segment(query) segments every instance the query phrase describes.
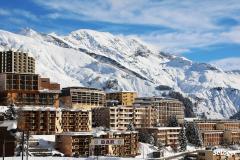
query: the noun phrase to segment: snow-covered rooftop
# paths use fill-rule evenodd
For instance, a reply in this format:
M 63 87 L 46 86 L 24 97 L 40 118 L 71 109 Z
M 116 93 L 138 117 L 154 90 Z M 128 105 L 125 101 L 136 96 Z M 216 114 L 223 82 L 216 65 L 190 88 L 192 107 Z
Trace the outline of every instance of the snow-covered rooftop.
M 15 120 L 6 120 L 1 122 L 0 123 L 0 127 L 7 127 L 7 130 L 16 129 L 17 129 L 17 121 Z

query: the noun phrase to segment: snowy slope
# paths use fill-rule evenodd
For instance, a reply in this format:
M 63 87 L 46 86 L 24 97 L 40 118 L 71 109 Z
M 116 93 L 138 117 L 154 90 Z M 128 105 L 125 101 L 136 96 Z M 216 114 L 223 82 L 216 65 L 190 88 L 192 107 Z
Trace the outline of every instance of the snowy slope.
M 94 30 L 79 30 L 72 32 L 68 35 L 64 36 L 60 36 L 55 34 L 45 34 L 39 33 L 30 29 L 27 29 L 18 34 L 0 30 L 0 49 L 4 50 L 12 48 L 31 53 L 37 59 L 37 72 L 44 76 L 50 77 L 55 81 L 61 83 L 62 87 L 76 85 L 88 86 L 100 88 L 107 90 L 133 90 L 139 92 L 140 96 L 151 95 L 158 95 L 162 92 L 158 90 L 158 85 L 165 85 L 173 88 L 177 91 L 184 93 L 186 96 L 190 96 L 196 104 L 196 112 L 205 112 L 207 116 L 212 118 L 217 117 L 217 118 L 228 117 L 237 112 L 240 107 L 240 74 L 237 72 L 225 72 L 208 64 L 200 63 L 195 63 L 183 57 L 171 56 L 158 51 L 154 50 L 144 43 L 137 40 L 121 36 L 115 36 L 109 33 L 93 31 Z

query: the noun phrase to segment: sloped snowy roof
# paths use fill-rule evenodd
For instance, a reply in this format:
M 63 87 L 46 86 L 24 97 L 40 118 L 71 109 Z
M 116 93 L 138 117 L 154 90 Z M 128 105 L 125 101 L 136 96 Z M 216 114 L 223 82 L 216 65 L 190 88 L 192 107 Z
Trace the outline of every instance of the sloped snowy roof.
M 0 122 L 0 127 L 7 127 L 7 130 L 17 129 L 17 121 L 15 120 L 7 120 Z

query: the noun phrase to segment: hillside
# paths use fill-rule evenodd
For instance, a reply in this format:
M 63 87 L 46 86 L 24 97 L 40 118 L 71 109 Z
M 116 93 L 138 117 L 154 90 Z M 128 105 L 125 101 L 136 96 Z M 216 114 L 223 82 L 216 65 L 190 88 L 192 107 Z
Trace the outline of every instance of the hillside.
M 26 29 L 18 34 L 0 30 L 0 50 L 14 49 L 30 53 L 36 58 L 37 73 L 49 77 L 56 82 L 61 83 L 62 87 L 76 85 L 96 87 L 106 90 L 133 90 L 138 92 L 140 96 L 159 95 L 166 91 L 160 86 L 167 86 L 179 92 L 186 96 L 190 96 L 191 100 L 195 103 L 195 112 L 201 114 L 203 111 L 208 118 L 227 118 L 237 112 L 240 106 L 240 72 L 225 72 L 213 66 L 203 63 L 195 63 L 183 57 L 172 56 L 153 49 L 144 43 L 137 40 L 121 36 L 116 36 L 109 33 L 93 31 L 94 30 L 79 30 L 71 32 L 69 35 L 61 36 L 54 34 L 47 34 L 39 33 L 30 29 Z

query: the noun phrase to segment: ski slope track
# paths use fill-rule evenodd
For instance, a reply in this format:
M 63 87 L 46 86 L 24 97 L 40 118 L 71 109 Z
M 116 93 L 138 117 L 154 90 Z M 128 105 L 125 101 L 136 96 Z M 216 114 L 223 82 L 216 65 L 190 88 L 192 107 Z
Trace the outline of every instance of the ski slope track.
M 137 91 L 140 96 L 162 95 L 165 91 L 159 89 L 161 85 L 168 86 L 181 93 L 185 96 L 189 96 L 195 105 L 194 110 L 198 115 L 203 113 L 210 118 L 228 118 L 239 110 L 240 106 L 240 72 L 232 71 L 226 72 L 209 64 L 193 62 L 185 58 L 166 54 L 141 41 L 131 38 L 112 34 L 105 32 L 99 32 L 85 29 L 74 31 L 64 36 L 53 34 L 49 34 L 39 33 L 31 29 L 26 29 L 18 33 L 12 33 L 4 30 L 0 30 L 0 50 L 7 50 L 11 49 L 26 52 L 36 58 L 36 72 L 45 77 L 49 77 L 54 81 L 60 83 L 61 87 L 72 86 L 81 86 L 101 88 L 107 91 L 120 90 Z

